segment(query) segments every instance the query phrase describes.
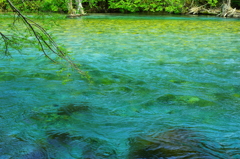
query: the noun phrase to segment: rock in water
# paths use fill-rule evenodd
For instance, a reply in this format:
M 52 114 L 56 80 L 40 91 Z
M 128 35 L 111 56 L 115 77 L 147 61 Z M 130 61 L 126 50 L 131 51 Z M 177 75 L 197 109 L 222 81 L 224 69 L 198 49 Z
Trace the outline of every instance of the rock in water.
M 175 130 L 170 130 L 160 134 L 148 135 L 144 136 L 140 136 L 130 139 L 130 149 L 128 158 L 131 159 L 199 159 L 228 158 L 224 154 L 220 148 L 221 146 L 216 143 L 210 142 L 203 136 L 197 134 L 190 130 L 186 129 L 173 129 Z

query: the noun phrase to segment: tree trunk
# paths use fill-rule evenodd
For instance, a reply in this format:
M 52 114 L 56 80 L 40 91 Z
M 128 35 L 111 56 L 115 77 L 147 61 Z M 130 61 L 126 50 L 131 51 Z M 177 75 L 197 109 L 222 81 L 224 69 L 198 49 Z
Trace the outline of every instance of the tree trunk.
M 76 0 L 77 10 L 76 9 L 77 13 L 79 13 L 83 15 L 85 14 L 84 11 L 82 4 L 82 0 Z
M 72 0 L 69 0 L 68 5 L 68 14 L 70 14 L 70 16 L 79 16 L 79 13 L 81 15 L 85 15 L 84 10 L 82 4 L 82 0 L 75 0 L 76 4 L 76 10 L 73 6 Z
M 236 7 L 234 10 L 231 6 L 231 0 L 223 0 L 223 4 L 221 10 L 220 16 L 225 17 L 230 17 L 234 15 L 236 11 Z
M 69 0 L 68 5 L 68 14 L 74 14 L 72 2 L 72 0 Z
M 230 6 L 231 6 L 231 0 L 227 0 L 227 5 Z

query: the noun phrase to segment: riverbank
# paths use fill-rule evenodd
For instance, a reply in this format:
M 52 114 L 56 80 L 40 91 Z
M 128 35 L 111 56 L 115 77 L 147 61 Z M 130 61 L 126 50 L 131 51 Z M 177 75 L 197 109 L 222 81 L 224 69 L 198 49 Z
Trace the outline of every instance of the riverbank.
M 238 10 L 235 8 L 231 8 L 231 7 L 225 11 L 223 13 L 220 8 L 216 8 L 212 9 L 213 8 L 207 9 L 203 6 L 198 6 L 200 7 L 193 7 L 189 9 L 189 14 L 195 14 L 208 15 L 212 15 L 224 17 L 227 17 L 240 18 L 240 10 Z

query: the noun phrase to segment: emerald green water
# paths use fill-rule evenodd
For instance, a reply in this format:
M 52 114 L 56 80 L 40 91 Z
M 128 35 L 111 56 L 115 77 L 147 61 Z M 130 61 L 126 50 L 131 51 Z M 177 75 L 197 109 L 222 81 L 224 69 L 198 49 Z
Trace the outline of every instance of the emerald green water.
M 75 62 L 81 64 L 81 69 L 88 72 L 91 77 L 91 82 L 80 77 L 78 73 L 70 68 L 64 69 L 59 65 L 53 63 L 39 54 L 36 50 L 29 48 L 22 54 L 15 53 L 12 58 L 2 58 L 0 65 L 0 159 L 17 158 L 21 159 L 38 158 L 72 159 L 77 158 L 118 158 L 137 158 L 131 155 L 132 144 L 131 139 L 135 139 L 139 135 L 154 140 L 158 134 L 166 134 L 170 136 L 168 132 L 182 129 L 196 133 L 198 142 L 208 146 L 199 147 L 185 140 L 178 139 L 180 131 L 169 137 L 168 142 L 174 139 L 191 147 L 196 146 L 195 150 L 208 156 L 198 158 L 240 158 L 240 45 L 240 19 L 226 19 L 210 17 L 124 15 L 95 14 L 75 19 L 57 20 L 58 25 L 49 30 L 58 37 L 58 42 L 65 44 L 68 49 L 72 51 L 70 55 Z M 170 155 L 164 158 L 182 158 L 175 154 Z M 186 135 L 185 130 L 182 136 Z

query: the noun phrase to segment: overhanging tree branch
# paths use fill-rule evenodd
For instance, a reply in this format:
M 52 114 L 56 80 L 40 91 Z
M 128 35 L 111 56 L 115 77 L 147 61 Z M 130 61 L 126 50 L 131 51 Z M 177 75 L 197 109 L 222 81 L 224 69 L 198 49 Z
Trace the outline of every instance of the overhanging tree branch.
M 29 19 L 20 12 L 14 5 L 11 0 L 7 0 L 7 1 L 11 7 L 14 12 L 17 13 L 17 18 L 21 19 L 22 20 L 24 25 L 26 26 L 28 31 L 34 36 L 37 41 L 40 48 L 43 53 L 47 58 L 56 63 L 56 62 L 57 61 L 50 57 L 50 53 L 54 53 L 55 54 L 66 61 L 75 69 L 81 74 L 88 78 L 90 77 L 86 74 L 86 73 L 79 69 L 77 65 L 67 56 L 66 52 L 65 52 L 61 49 L 47 32 L 45 29 L 35 22 Z M 0 36 L 1 36 L 5 44 L 5 55 L 10 55 L 9 50 L 9 43 L 10 39 L 2 33 L 0 31 Z M 16 20 L 17 19 L 15 19 L 14 24 Z
M 5 50 L 4 48 L 5 52 L 4 50 L 4 55 L 8 56 L 9 54 L 10 56 L 8 48 L 10 40 L 9 38 L 5 36 L 1 31 L 0 34 L 2 38 L 5 45 Z

